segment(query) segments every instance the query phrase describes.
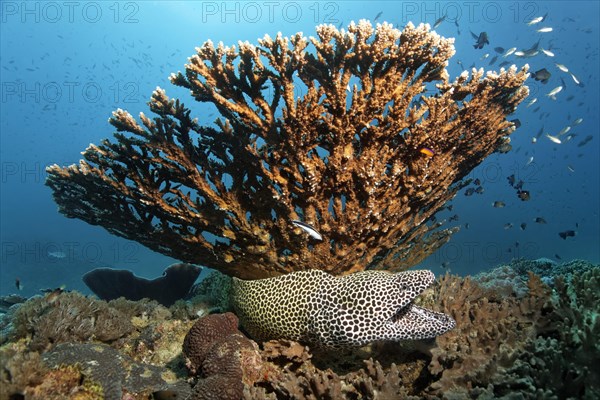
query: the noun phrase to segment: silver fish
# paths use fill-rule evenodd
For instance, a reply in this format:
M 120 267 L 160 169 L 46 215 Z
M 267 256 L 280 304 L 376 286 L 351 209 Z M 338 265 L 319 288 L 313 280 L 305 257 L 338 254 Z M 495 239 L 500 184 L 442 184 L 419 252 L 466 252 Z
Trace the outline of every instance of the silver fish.
M 551 27 L 544 27 L 537 30 L 538 33 L 545 33 L 552 32 L 553 30 L 553 28 Z
M 541 50 L 545 55 L 550 57 L 554 57 L 555 54 L 552 52 L 548 50 L 541 48 Z
M 556 67 L 562 71 L 566 73 L 570 72 L 569 71 L 567 67 L 561 64 L 555 63 Z
M 537 17 L 528 22 L 527 25 L 531 26 L 532 25 L 536 24 L 543 21 L 544 20 L 546 16 L 539 16 L 541 17 Z
M 563 87 L 564 86 L 559 86 L 555 88 L 546 95 L 554 100 L 556 100 L 556 99 L 555 95 L 562 91 Z
M 546 134 L 546 137 L 553 142 L 557 144 L 561 144 L 562 143 L 560 139 L 554 136 L 552 136 L 548 134 Z
M 298 220 L 292 220 L 292 224 L 300 228 L 306 232 L 312 237 L 317 240 L 322 241 L 323 239 L 322 235 L 313 227 L 310 225 Z

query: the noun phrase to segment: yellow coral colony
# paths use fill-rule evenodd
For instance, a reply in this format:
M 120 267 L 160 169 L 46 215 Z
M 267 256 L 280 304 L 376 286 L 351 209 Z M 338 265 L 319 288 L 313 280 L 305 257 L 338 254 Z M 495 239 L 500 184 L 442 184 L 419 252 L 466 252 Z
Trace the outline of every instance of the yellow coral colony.
M 104 140 L 100 145 L 89 145 L 80 164 L 67 167 L 50 166 L 48 181 L 62 214 L 94 224 L 182 261 L 201 264 L 244 279 L 262 278 L 305 269 L 320 269 L 337 275 L 368 269 L 402 270 L 412 266 L 447 241 L 454 229 L 441 230 L 430 218 L 457 192 L 463 178 L 486 157 L 504 143 L 514 127 L 506 118 L 527 95 L 527 68 L 490 73 L 474 70 L 450 82 L 445 68 L 454 51 L 452 39 L 443 39 L 423 25 L 416 27 L 409 23 L 401 32 L 388 24 L 374 26 L 363 20 L 340 30 L 331 25 L 317 26 L 317 36 L 308 38 L 299 33 L 287 38 L 265 36 L 256 46 L 244 41 L 231 48 L 206 42 L 187 63 L 185 72 L 172 75 L 172 83 L 189 89 L 195 101 L 213 103 L 221 116 L 211 125 L 204 114 L 193 117 L 190 109 L 157 88 L 149 104 L 155 118 L 140 114 L 141 125 L 126 111 L 116 110 L 109 122 L 116 127 L 115 141 Z M 324 237 L 319 242 L 291 222 L 295 219 L 311 225 Z

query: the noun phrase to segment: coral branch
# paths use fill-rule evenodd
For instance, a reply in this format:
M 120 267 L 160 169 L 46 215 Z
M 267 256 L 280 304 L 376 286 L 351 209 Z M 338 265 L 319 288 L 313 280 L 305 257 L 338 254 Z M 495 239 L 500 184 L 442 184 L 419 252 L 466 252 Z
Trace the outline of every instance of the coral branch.
M 339 275 L 369 268 L 406 269 L 446 242 L 453 230 L 441 230 L 431 217 L 456 194 L 463 178 L 488 155 L 505 143 L 514 126 L 505 119 L 527 95 L 527 67 L 488 74 L 475 70 L 450 82 L 445 68 L 454 51 L 452 39 L 441 38 L 426 26 L 407 25 L 402 32 L 385 23 L 374 27 L 365 20 L 343 31 L 327 24 L 317 27 L 317 37 L 306 38 L 299 33 L 289 38 L 264 36 L 257 46 L 240 42 L 237 49 L 207 42 L 191 57 L 184 73 L 173 74 L 170 81 L 189 90 L 196 101 L 212 103 L 223 117 L 211 125 L 200 124 L 183 104 L 168 97 L 162 89 L 154 90 L 149 105 L 156 118 L 140 115 L 141 125 L 126 111 L 116 110 L 109 122 L 116 127 L 115 142 L 107 141 L 88 147 L 80 164 L 67 167 L 50 166 L 48 182 L 61 213 L 94 224 L 182 261 L 201 264 L 241 278 L 261 278 L 314 267 Z M 299 219 L 317 229 L 326 240 L 316 242 L 290 222 Z

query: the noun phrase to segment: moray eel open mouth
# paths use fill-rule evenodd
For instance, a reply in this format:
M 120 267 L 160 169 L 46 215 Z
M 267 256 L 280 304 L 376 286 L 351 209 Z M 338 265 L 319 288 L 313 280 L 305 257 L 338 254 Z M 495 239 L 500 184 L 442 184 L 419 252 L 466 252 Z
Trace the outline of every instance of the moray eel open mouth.
M 282 338 L 294 340 L 323 347 L 338 347 L 361 346 L 374 341 L 389 340 L 393 341 L 432 338 L 446 332 L 455 327 L 455 321 L 447 315 L 413 305 L 413 300 L 435 281 L 434 273 L 426 270 L 392 273 L 385 271 L 366 271 L 344 276 L 336 277 L 318 270 L 296 272 L 278 277 L 251 281 L 246 281 L 234 278 L 232 292 L 233 305 L 244 329 L 256 339 L 263 340 Z

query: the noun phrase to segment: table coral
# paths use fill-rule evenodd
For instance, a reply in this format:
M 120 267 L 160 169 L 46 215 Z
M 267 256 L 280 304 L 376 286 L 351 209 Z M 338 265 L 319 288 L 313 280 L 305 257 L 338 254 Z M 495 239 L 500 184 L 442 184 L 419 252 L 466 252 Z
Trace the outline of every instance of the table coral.
M 263 278 L 300 270 L 319 269 L 339 275 L 369 269 L 405 269 L 414 265 L 447 241 L 456 228 L 441 230 L 432 216 L 457 193 L 465 176 L 495 150 L 508 148 L 508 135 L 516 128 L 506 118 L 527 95 L 527 67 L 486 74 L 481 70 L 466 71 L 451 83 L 445 67 L 454 52 L 453 41 L 430 31 L 428 25 L 407 25 L 402 31 L 385 22 L 374 27 L 364 20 L 339 30 L 332 25 L 317 26 L 317 36 L 308 38 L 299 33 L 289 37 L 264 37 L 257 46 L 243 41 L 232 47 L 207 42 L 190 58 L 184 72 L 171 75 L 171 83 L 189 89 L 195 101 L 211 103 L 221 116 L 211 125 L 203 114 L 194 119 L 192 111 L 157 87 L 149 103 L 154 119 L 140 113 L 141 125 L 126 110 L 116 110 L 109 121 L 117 130 L 115 140 L 89 145 L 80 164 L 67 167 L 49 166 L 47 183 L 62 214 L 101 226 L 114 234 L 139 242 L 154 250 L 183 261 L 201 264 L 243 279 Z M 297 219 L 312 226 L 326 239 L 319 242 L 291 223 Z

